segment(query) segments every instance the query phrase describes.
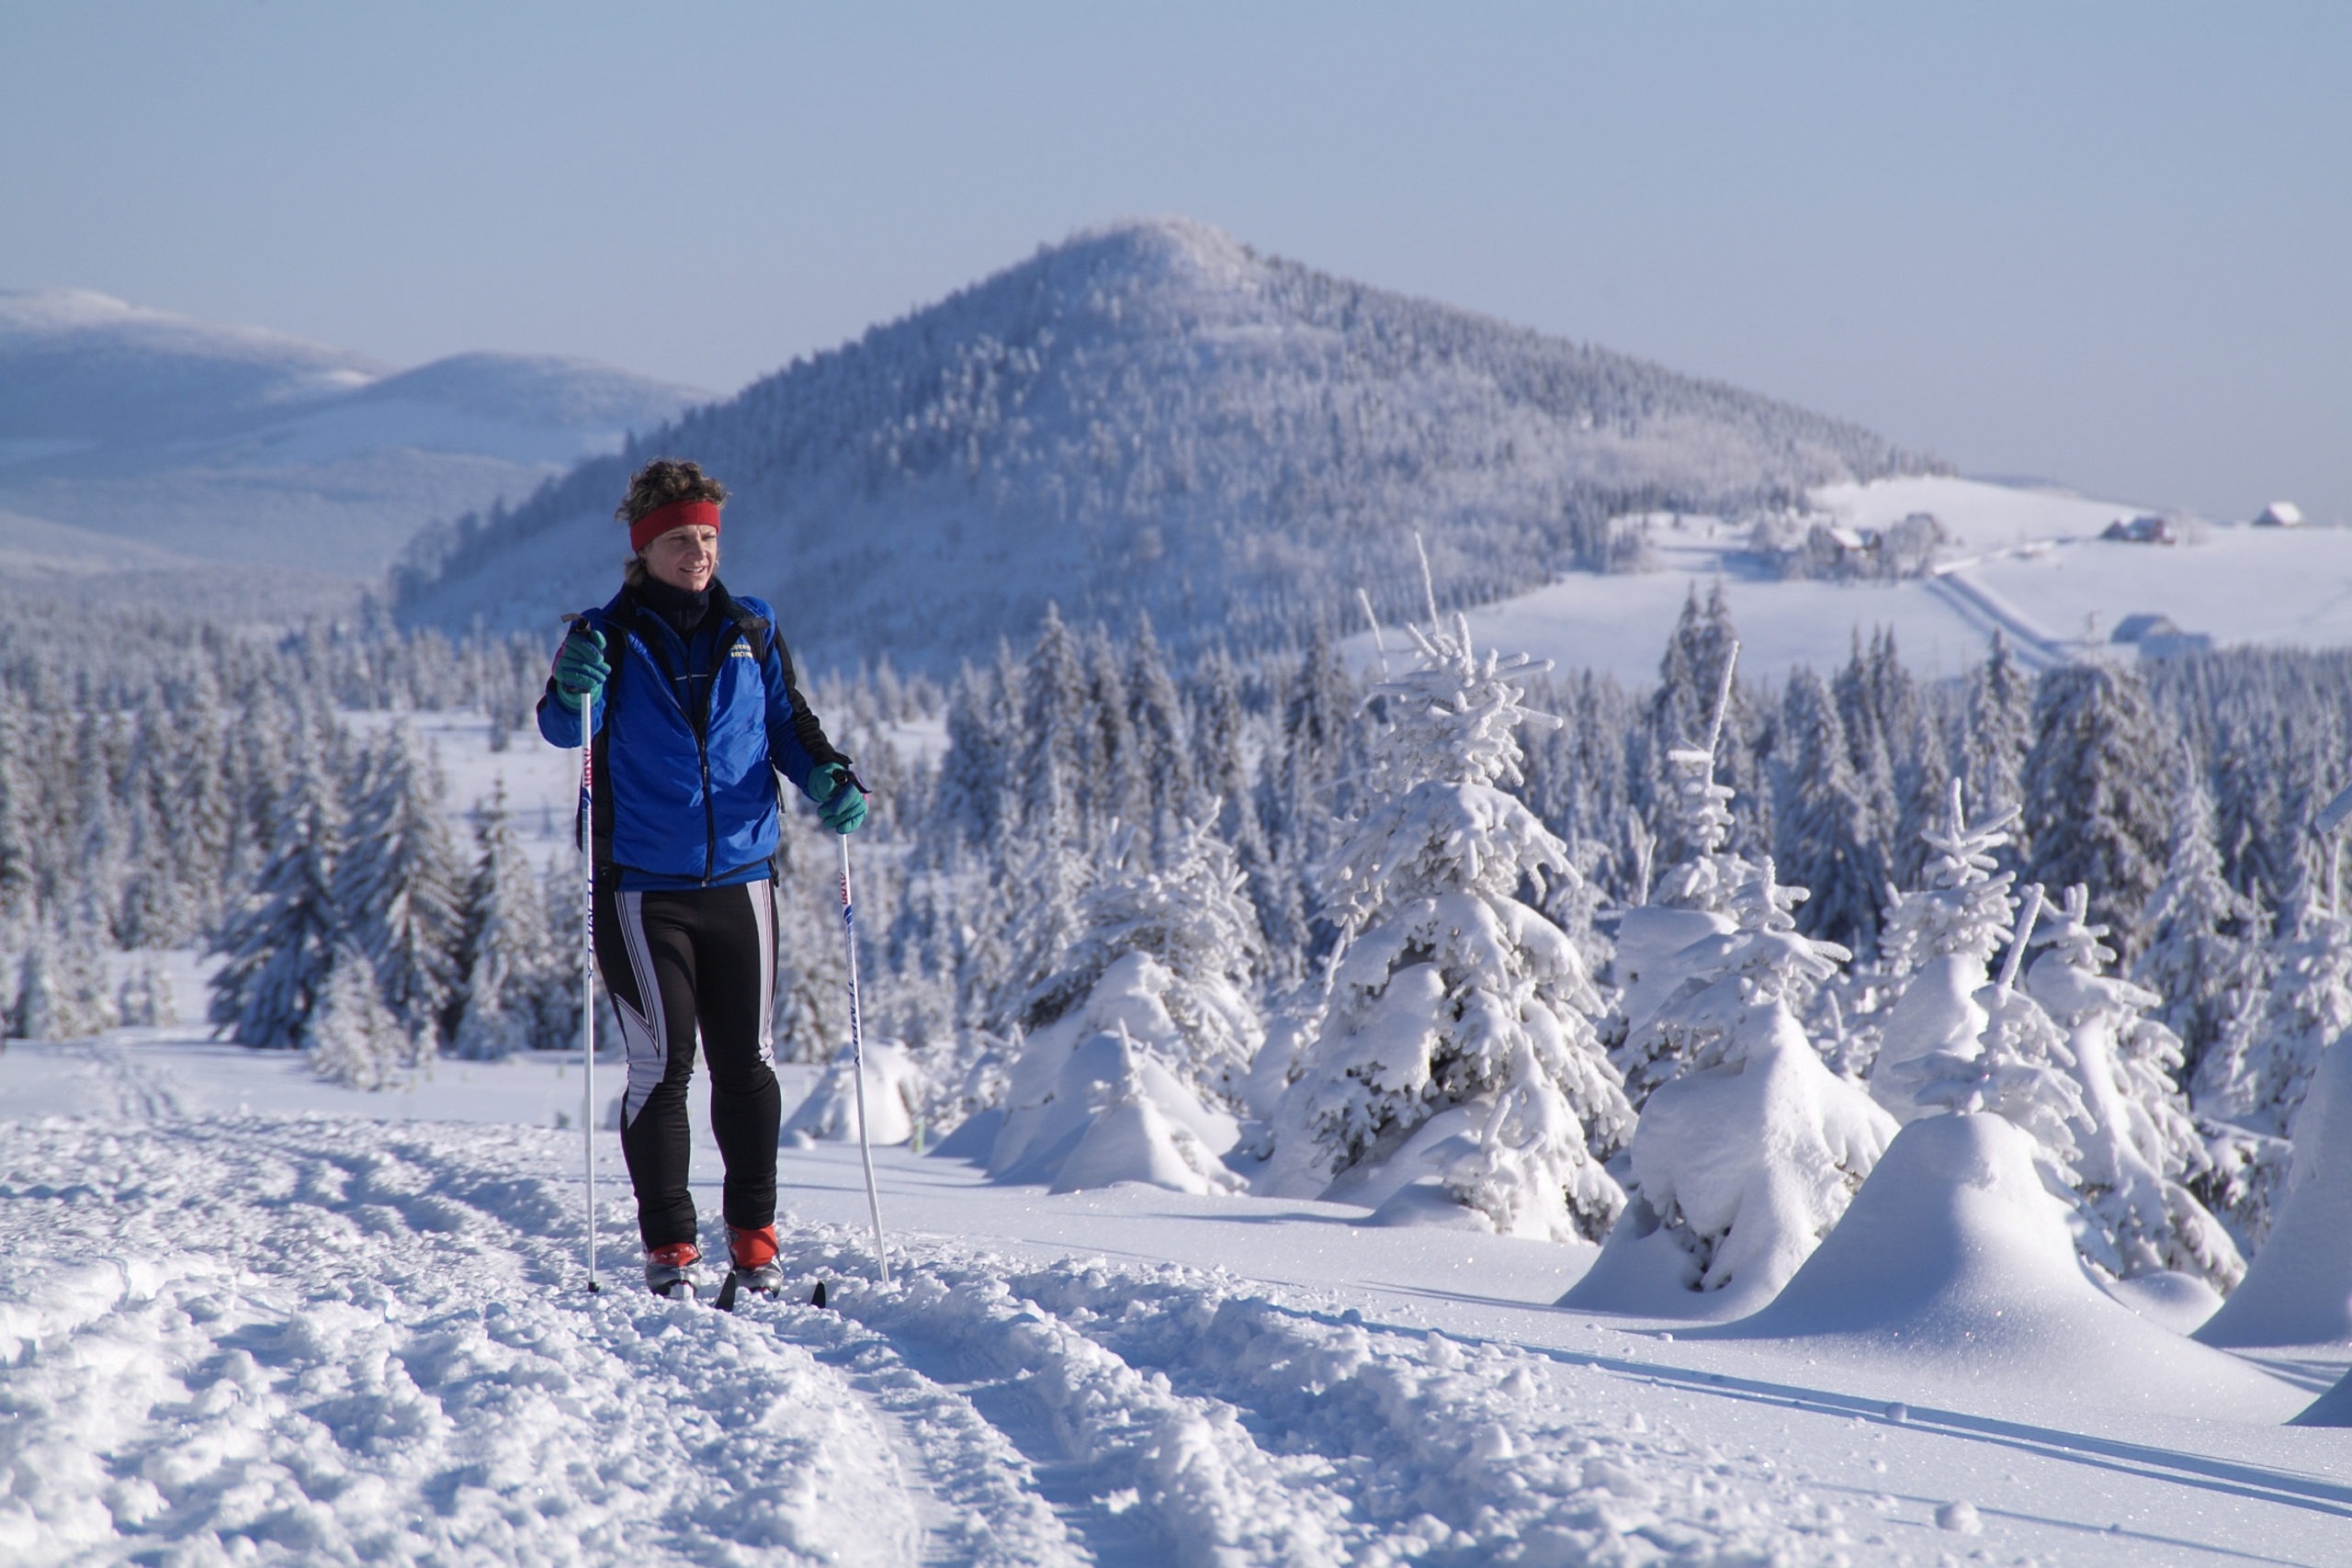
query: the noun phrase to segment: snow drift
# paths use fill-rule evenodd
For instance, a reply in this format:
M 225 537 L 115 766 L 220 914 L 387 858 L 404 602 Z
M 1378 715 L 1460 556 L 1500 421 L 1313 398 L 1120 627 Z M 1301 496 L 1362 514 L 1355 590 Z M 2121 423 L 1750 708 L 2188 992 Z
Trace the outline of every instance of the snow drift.
M 2289 1189 L 2278 1222 L 2238 1287 L 2195 1337 L 2208 1345 L 2232 1347 L 2352 1342 L 2352 1036 L 2324 1052 L 2294 1123 L 2294 1152 Z
M 1792 1017 L 1775 1005 L 1759 1009 L 1741 1063 L 1697 1069 L 1656 1089 L 1642 1114 L 1630 1156 L 1636 1199 L 1611 1233 L 1593 1269 L 1559 1301 L 1563 1308 L 1662 1317 L 1729 1318 L 1756 1311 L 1783 1287 L 1846 1211 L 1856 1180 L 1868 1174 L 1894 1134 L 1894 1122 L 1858 1089 L 1829 1073 Z M 1692 1233 L 1714 1241 L 1704 1257 L 1692 1247 Z M 1661 1217 L 1670 1208 L 1684 1224 L 1670 1229 Z
M 1004 1114 L 987 1161 L 990 1177 L 1006 1182 L 1042 1182 L 1060 1192 L 1132 1180 L 1193 1193 L 1237 1191 L 1245 1184 L 1221 1163 L 1238 1139 L 1238 1123 L 1228 1113 L 1205 1106 L 1189 1085 L 1153 1054 L 1149 1042 L 1172 1038 L 1178 1032 L 1160 999 L 1170 982 L 1169 971 L 1148 954 L 1132 952 L 1112 962 L 1082 1004 L 1031 1035 L 1013 1070 Z
M 1693 1337 L 1797 1340 L 1951 1371 L 1974 1382 L 1998 1382 L 2135 1408 L 2285 1420 L 2299 1404 L 2294 1391 L 2258 1371 L 2148 1323 L 2097 1289 L 2079 1267 L 2063 1208 L 2043 1188 L 2031 1136 L 1996 1113 L 1951 1113 L 1914 1121 L 1895 1137 L 1840 1224 L 1771 1303 L 1747 1319 L 1693 1331 Z
M 867 1141 L 879 1146 L 911 1142 L 924 1097 L 924 1070 L 906 1046 L 894 1041 L 868 1043 L 864 1052 L 864 1081 Z M 779 1136 L 789 1145 L 819 1141 L 856 1141 L 858 1134 L 856 1097 L 858 1073 L 846 1051 L 833 1061 L 786 1122 Z

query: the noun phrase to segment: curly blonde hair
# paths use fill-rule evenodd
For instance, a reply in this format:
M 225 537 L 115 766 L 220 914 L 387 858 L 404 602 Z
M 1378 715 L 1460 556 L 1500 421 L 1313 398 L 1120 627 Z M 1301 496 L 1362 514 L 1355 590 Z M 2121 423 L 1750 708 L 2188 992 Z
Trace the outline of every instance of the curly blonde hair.
M 630 525 L 658 508 L 681 501 L 700 500 L 722 505 L 729 496 L 723 483 L 705 474 L 697 463 L 663 457 L 649 461 L 631 477 L 626 497 L 615 513 L 616 519 Z
M 674 502 L 696 500 L 723 505 L 729 495 L 724 484 L 705 473 L 696 462 L 662 457 L 648 462 L 632 476 L 625 498 L 614 515 L 618 521 L 632 525 L 644 516 Z M 629 587 L 640 586 L 649 574 L 641 554 L 632 553 L 624 565 L 624 582 Z

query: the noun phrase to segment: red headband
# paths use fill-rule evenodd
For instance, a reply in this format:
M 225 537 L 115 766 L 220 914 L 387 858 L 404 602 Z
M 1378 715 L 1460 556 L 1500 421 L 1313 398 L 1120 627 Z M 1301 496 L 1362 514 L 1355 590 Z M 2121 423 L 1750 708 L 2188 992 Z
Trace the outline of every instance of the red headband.
M 668 503 L 646 514 L 630 525 L 630 540 L 633 551 L 640 554 L 654 538 L 675 528 L 693 525 L 707 525 L 717 531 L 721 524 L 719 504 L 704 500 L 689 499 Z

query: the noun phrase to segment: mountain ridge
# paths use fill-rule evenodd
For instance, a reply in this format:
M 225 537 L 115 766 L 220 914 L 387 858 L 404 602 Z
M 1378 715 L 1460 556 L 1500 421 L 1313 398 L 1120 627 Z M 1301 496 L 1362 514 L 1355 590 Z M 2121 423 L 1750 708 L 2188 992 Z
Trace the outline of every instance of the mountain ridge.
M 213 561 L 293 566 L 355 578 L 374 578 L 425 525 L 505 499 L 516 501 L 582 457 L 619 446 L 631 429 L 654 428 L 710 394 L 562 355 L 460 353 L 405 369 L 267 328 L 207 321 L 130 303 L 90 289 L 0 290 L 0 507 L 65 526 Z
M 610 515 L 631 466 L 655 454 L 695 457 L 731 486 L 725 572 L 737 589 L 829 610 L 795 640 L 816 663 L 850 663 L 887 647 L 899 664 L 949 667 L 1025 631 L 1049 600 L 1074 616 L 1124 621 L 1148 613 L 1170 641 L 1276 642 L 1340 611 L 1359 585 L 1386 603 L 1419 596 L 1412 534 L 1425 534 L 1442 585 L 1471 601 L 1524 588 L 1605 552 L 1609 514 L 1648 505 L 1729 508 L 1830 481 L 1944 468 L 1857 425 L 1620 355 L 1271 258 L 1192 220 L 1158 218 L 1102 224 L 783 370 L 550 481 L 510 513 L 436 532 L 395 578 L 402 615 L 413 621 L 531 623 L 609 592 L 625 549 Z

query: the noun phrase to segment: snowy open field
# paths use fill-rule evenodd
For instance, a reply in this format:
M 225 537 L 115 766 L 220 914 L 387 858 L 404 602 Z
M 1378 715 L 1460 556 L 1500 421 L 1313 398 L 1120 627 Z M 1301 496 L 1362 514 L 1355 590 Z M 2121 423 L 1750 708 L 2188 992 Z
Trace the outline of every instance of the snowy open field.
M 1063 1195 L 989 1184 L 967 1164 L 885 1149 L 877 1161 L 900 1272 L 888 1290 L 872 1281 L 854 1149 L 786 1149 L 786 1261 L 798 1281 L 833 1280 L 838 1312 L 763 1305 L 733 1318 L 642 1294 L 616 1137 L 601 1134 L 603 1295 L 582 1290 L 579 1158 L 577 1063 L 444 1064 L 414 1092 L 369 1096 L 318 1084 L 298 1063 L 159 1030 L 70 1045 L 12 1044 L 0 1071 L 0 1559 L 13 1563 L 300 1562 L 2343 1562 L 2352 1539 L 2352 1432 L 2280 1426 L 2343 1370 L 2343 1351 L 2246 1363 L 2178 1341 L 2126 1377 L 2098 1343 L 1982 1349 L 1965 1323 L 1895 1359 L 1793 1342 L 1703 1342 L 1553 1307 L 1594 1251 L 1457 1231 L 1373 1229 L 1337 1205 L 1118 1188 Z
M 2177 547 L 2103 542 L 2095 536 L 2110 522 L 2145 512 L 2133 504 L 1953 478 L 1915 478 L 1816 491 L 1815 506 L 1844 523 L 1875 528 L 1918 511 L 1934 513 L 1957 538 L 1937 577 L 1894 582 L 1786 581 L 1761 576 L 1744 556 L 1746 532 L 1705 517 L 1655 527 L 1656 570 L 1621 575 L 1573 574 L 1544 588 L 1470 612 L 1476 641 L 1550 659 L 1561 669 L 1600 668 L 1634 683 L 1655 680 L 1659 655 L 1689 593 L 1723 586 L 1743 642 L 1743 671 L 1775 682 L 1798 663 L 1826 671 L 1847 660 L 1855 634 L 1893 626 L 1906 662 L 1925 678 L 1950 677 L 1982 660 L 1996 624 L 2030 662 L 2045 662 L 2086 640 L 2104 644 L 2124 616 L 2154 612 L 2223 646 L 2245 643 L 2326 647 L 2352 643 L 2352 530 L 2197 524 Z M 1350 641 L 1354 659 L 1374 659 L 1369 633 Z

